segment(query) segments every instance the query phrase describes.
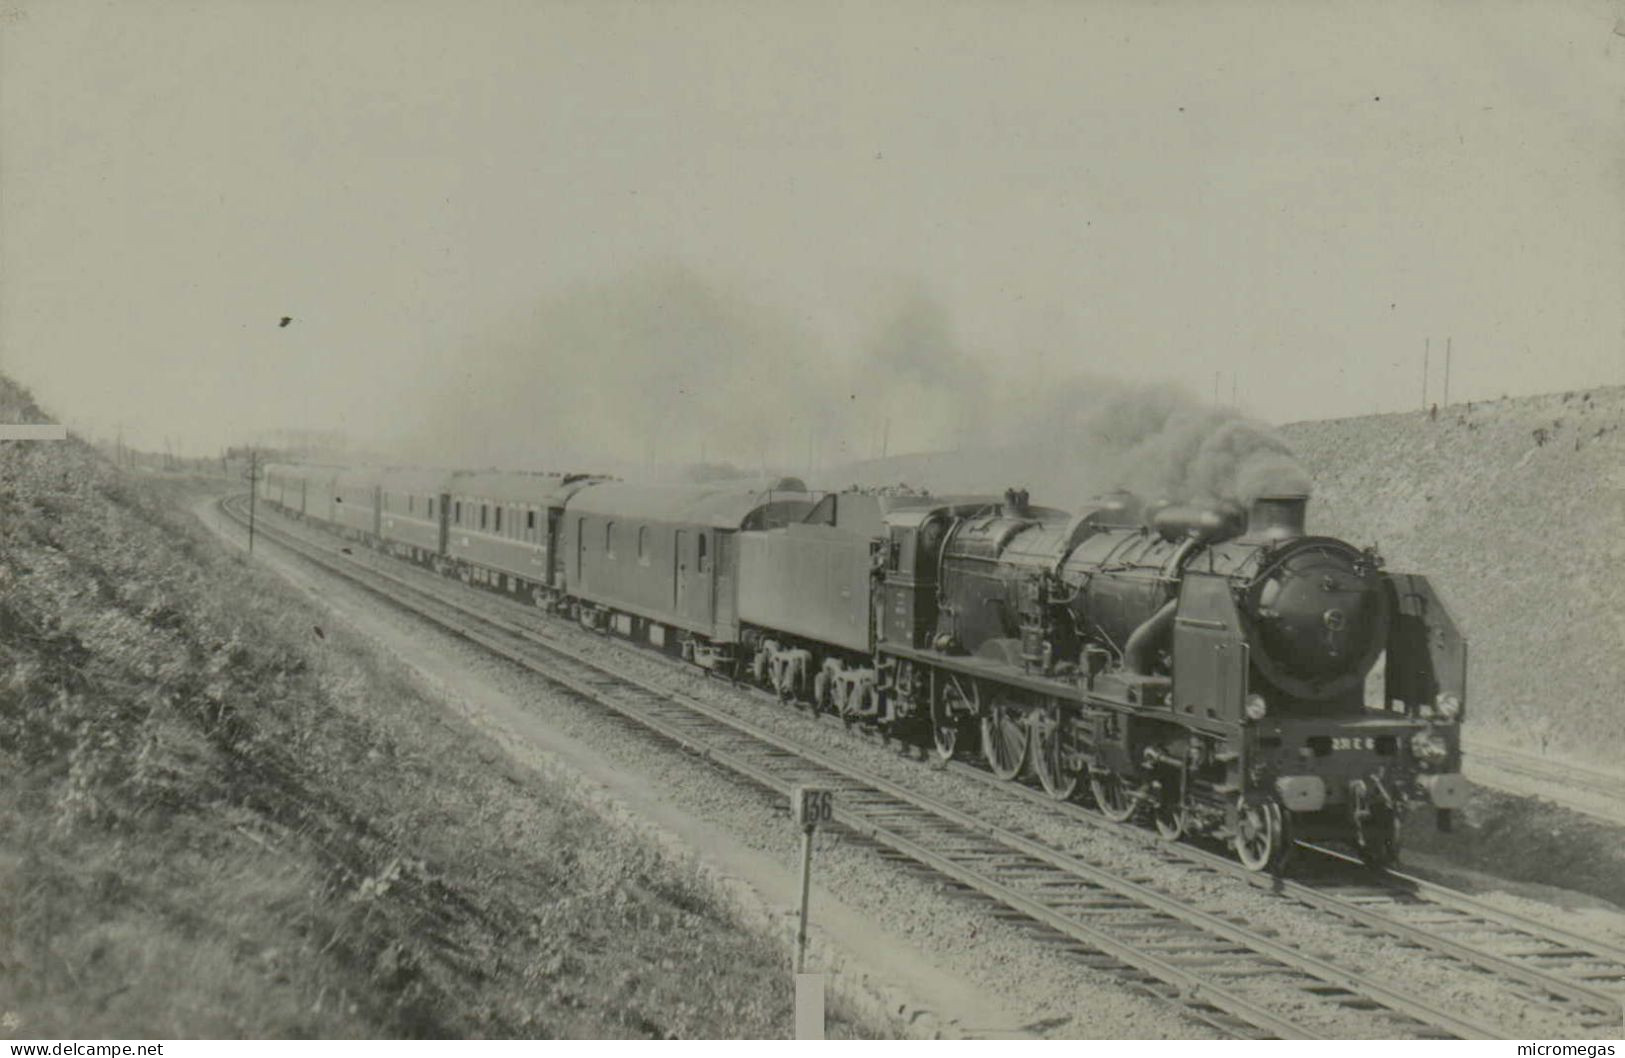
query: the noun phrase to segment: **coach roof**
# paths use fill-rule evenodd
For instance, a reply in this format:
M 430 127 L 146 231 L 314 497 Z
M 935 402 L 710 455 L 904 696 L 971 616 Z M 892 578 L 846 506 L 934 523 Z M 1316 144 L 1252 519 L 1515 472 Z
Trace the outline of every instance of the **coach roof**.
M 417 494 L 432 495 L 446 492 L 452 477 L 452 471 L 420 468 L 391 468 L 381 472 L 381 482 L 384 489 L 391 492 L 408 492 Z
M 703 525 L 717 528 L 740 529 L 752 513 L 771 503 L 792 500 L 806 502 L 810 500 L 803 483 L 793 477 L 775 481 L 721 482 L 687 485 L 655 485 L 616 483 L 601 484 L 585 490 L 570 501 L 570 513 L 643 521 Z
M 488 471 L 460 471 L 450 477 L 449 492 L 462 496 L 550 507 L 562 506 L 566 500 L 593 480 L 582 476 L 492 470 Z

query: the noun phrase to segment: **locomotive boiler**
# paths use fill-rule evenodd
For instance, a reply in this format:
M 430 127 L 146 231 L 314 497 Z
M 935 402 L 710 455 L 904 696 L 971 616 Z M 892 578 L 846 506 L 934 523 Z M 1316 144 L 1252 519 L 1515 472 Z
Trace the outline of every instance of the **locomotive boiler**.
M 1014 491 L 971 517 L 927 517 L 893 528 L 879 628 L 880 652 L 892 658 L 893 690 L 928 712 L 938 752 L 950 756 L 969 732 L 980 736 L 982 752 L 994 774 L 1011 779 L 1030 766 L 1050 794 L 1065 799 L 1085 780 L 1102 812 L 1121 821 L 1146 812 L 1170 838 L 1195 830 L 1226 836 L 1254 870 L 1281 865 L 1296 836 L 1347 841 L 1373 864 L 1393 862 L 1401 813 L 1414 802 L 1439 808 L 1441 826 L 1463 799 L 1458 731 L 1465 691 L 1465 644 L 1426 578 L 1386 572 L 1376 551 L 1305 532 L 1306 496 L 1267 496 L 1245 511 L 1233 506 L 1145 508 L 1125 493 L 1071 518 L 1032 508 L 1023 493 Z

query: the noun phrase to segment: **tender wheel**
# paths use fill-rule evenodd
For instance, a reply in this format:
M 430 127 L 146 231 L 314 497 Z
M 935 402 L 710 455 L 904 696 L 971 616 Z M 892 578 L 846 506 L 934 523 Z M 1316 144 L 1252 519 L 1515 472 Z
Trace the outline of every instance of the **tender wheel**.
M 981 728 L 983 755 L 994 775 L 1002 780 L 1012 780 L 1019 774 L 1026 760 L 1029 743 L 1029 735 L 1018 711 L 1003 703 L 994 703 L 982 717 Z
M 1069 800 L 1075 793 L 1082 777 L 1083 767 L 1076 762 L 1072 753 L 1070 721 L 1053 705 L 1043 711 L 1034 713 L 1030 731 L 1031 743 L 1030 752 L 1034 768 L 1045 791 L 1056 800 Z
M 827 670 L 821 669 L 814 675 L 810 712 L 815 717 L 823 713 L 832 711 L 831 696 L 831 678 Z
M 1285 815 L 1278 801 L 1272 798 L 1261 802 L 1242 803 L 1238 812 L 1237 832 L 1231 841 L 1241 863 L 1249 870 L 1278 872 L 1285 864 L 1290 845 Z
M 849 729 L 863 717 L 867 700 L 868 689 L 865 684 L 854 682 L 849 688 L 841 702 L 840 714 L 843 724 Z
M 1133 796 L 1132 791 L 1117 773 L 1096 774 L 1092 772 L 1090 778 L 1090 789 L 1097 806 L 1103 815 L 1115 822 L 1127 822 L 1133 817 L 1139 805 L 1139 799 Z
M 769 661 L 766 671 L 767 685 L 781 704 L 794 705 L 795 689 L 789 665 L 782 659 Z

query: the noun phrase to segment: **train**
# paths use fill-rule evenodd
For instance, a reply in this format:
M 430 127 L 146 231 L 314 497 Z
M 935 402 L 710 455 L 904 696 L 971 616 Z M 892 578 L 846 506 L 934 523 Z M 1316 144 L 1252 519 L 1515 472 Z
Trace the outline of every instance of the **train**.
M 1397 863 L 1402 819 L 1426 808 L 1442 830 L 1465 800 L 1460 734 L 1467 702 L 1467 641 L 1426 575 L 1388 571 L 1378 551 L 1307 532 L 1307 495 L 1266 495 L 1241 504 L 1173 505 L 1117 491 L 1074 511 L 1038 505 L 1019 487 L 1000 494 L 936 496 L 907 488 L 813 492 L 798 478 L 648 486 L 592 475 L 273 465 L 266 467 L 258 486 L 263 502 L 391 554 L 767 690 L 784 702 L 913 741 L 938 763 L 976 754 L 999 780 L 1034 779 L 1056 801 L 1087 797 L 1112 821 L 1150 823 L 1163 838 L 1223 841 L 1249 870 L 1282 872 L 1299 840 L 1342 844 L 1379 870 Z

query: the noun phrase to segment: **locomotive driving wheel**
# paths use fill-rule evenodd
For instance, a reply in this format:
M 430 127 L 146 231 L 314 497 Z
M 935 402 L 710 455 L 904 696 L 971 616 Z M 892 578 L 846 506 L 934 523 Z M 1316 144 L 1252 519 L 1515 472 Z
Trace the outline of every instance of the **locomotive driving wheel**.
M 1159 836 L 1168 841 L 1179 841 L 1187 831 L 1189 822 L 1189 813 L 1183 804 L 1173 804 L 1165 802 L 1158 804 L 1153 814 L 1155 823 Z
M 963 725 L 962 713 L 968 712 L 975 716 L 980 710 L 975 684 L 971 682 L 968 694 L 957 679 L 949 676 L 939 692 L 932 696 L 930 708 L 930 724 L 932 733 L 934 758 L 944 765 L 953 758 L 961 740 Z
M 1270 798 L 1263 801 L 1241 803 L 1238 809 L 1237 830 L 1231 842 L 1239 859 L 1248 870 L 1278 872 L 1284 867 L 1291 845 L 1286 816 L 1277 800 Z
M 1045 707 L 1030 714 L 1030 752 L 1035 770 L 1045 791 L 1054 799 L 1062 801 L 1069 800 L 1074 794 L 1082 777 L 1083 768 L 1078 762 L 1073 743 L 1073 721 L 1064 714 L 1058 702 L 1052 702 Z
M 1159 836 L 1170 842 L 1180 840 L 1189 829 L 1190 813 L 1185 801 L 1185 787 L 1183 775 L 1170 769 L 1164 769 L 1162 778 L 1155 788 L 1156 797 L 1153 809 L 1153 819 Z
M 994 700 L 982 715 L 981 728 L 983 755 L 994 775 L 1002 780 L 1012 780 L 1019 774 L 1026 761 L 1029 742 L 1029 735 L 1020 711 L 1006 702 Z
M 1097 806 L 1103 815 L 1115 822 L 1126 822 L 1133 817 L 1139 805 L 1139 799 L 1120 775 L 1114 772 L 1097 773 L 1090 771 L 1090 789 Z

